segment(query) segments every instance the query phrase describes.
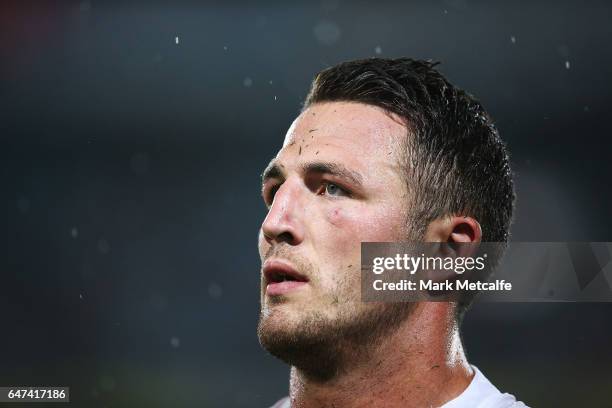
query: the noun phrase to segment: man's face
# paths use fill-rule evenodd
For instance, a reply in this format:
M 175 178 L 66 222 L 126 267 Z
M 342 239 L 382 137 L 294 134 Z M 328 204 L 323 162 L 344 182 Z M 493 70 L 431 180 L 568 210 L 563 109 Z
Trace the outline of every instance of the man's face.
M 269 210 L 259 232 L 259 253 L 262 261 L 260 339 L 267 349 L 274 348 L 276 343 L 286 341 L 307 341 L 329 337 L 332 330 L 338 336 L 355 328 L 355 324 L 367 324 L 367 319 L 379 319 L 384 306 L 360 302 L 360 243 L 370 241 L 395 241 L 406 239 L 407 188 L 401 164 L 401 148 L 406 137 L 406 127 L 396 118 L 391 117 L 378 107 L 359 103 L 330 102 L 312 105 L 296 119 L 286 134 L 283 146 L 264 173 L 263 196 Z

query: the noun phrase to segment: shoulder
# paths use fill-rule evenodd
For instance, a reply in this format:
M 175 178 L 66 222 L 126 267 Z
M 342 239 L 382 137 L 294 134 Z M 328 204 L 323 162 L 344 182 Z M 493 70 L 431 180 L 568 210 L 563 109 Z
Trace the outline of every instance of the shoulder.
M 269 408 L 290 408 L 290 401 L 289 397 L 285 397 L 278 401 L 272 406 Z
M 526 404 L 517 400 L 514 395 L 507 393 L 503 393 L 496 388 L 482 373 L 477 367 L 472 366 L 475 374 L 470 384 L 459 396 L 443 405 L 442 408 L 528 408 Z
M 514 395 L 500 392 L 480 371 L 477 367 L 472 366 L 475 374 L 470 384 L 460 395 L 444 404 L 441 408 L 530 408 L 525 404 L 517 400 Z M 289 397 L 285 397 L 269 408 L 290 408 L 290 401 Z
M 522 402 L 517 400 L 514 395 L 500 392 L 498 396 L 493 396 L 482 401 L 478 408 L 530 408 Z

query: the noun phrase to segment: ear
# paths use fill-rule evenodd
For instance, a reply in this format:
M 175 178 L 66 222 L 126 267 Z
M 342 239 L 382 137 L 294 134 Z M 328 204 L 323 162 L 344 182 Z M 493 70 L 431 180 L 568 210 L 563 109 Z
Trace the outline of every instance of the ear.
M 447 216 L 433 220 L 428 226 L 425 233 L 424 241 L 440 243 L 436 247 L 437 256 L 448 257 L 470 257 L 477 253 L 481 240 L 482 234 L 482 230 L 478 221 L 472 217 L 464 216 Z M 451 271 L 428 271 L 427 278 L 437 281 L 452 279 L 458 276 Z
M 478 221 L 471 217 L 465 216 L 446 216 L 432 221 L 427 227 L 424 238 L 425 242 L 469 243 L 477 243 L 481 241 L 482 235 L 482 230 Z

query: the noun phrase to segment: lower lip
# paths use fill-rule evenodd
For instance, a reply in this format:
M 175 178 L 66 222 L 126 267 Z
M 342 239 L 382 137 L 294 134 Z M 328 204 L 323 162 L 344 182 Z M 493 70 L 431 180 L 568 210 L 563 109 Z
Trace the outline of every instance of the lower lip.
M 273 283 L 269 283 L 266 288 L 266 294 L 272 296 L 277 295 L 281 295 L 286 294 L 299 288 L 305 286 L 308 282 L 300 281 L 285 281 L 283 282 Z

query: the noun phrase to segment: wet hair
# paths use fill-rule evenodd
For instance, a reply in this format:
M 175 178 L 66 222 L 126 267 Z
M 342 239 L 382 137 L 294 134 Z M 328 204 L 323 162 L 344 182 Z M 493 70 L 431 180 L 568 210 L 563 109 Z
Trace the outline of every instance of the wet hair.
M 304 103 L 304 110 L 316 103 L 340 101 L 358 102 L 376 106 L 400 117 L 407 126 L 407 136 L 404 141 L 406 179 L 410 200 L 407 214 L 409 226 L 422 237 L 429 222 L 444 216 L 453 215 L 471 216 L 480 222 L 483 242 L 508 242 L 514 204 L 515 194 L 507 149 L 490 117 L 479 101 L 466 92 L 452 85 L 436 68 L 438 63 L 407 58 L 389 59 L 371 58 L 340 63 L 317 74 Z M 461 316 L 471 299 L 458 306 L 458 312 Z

